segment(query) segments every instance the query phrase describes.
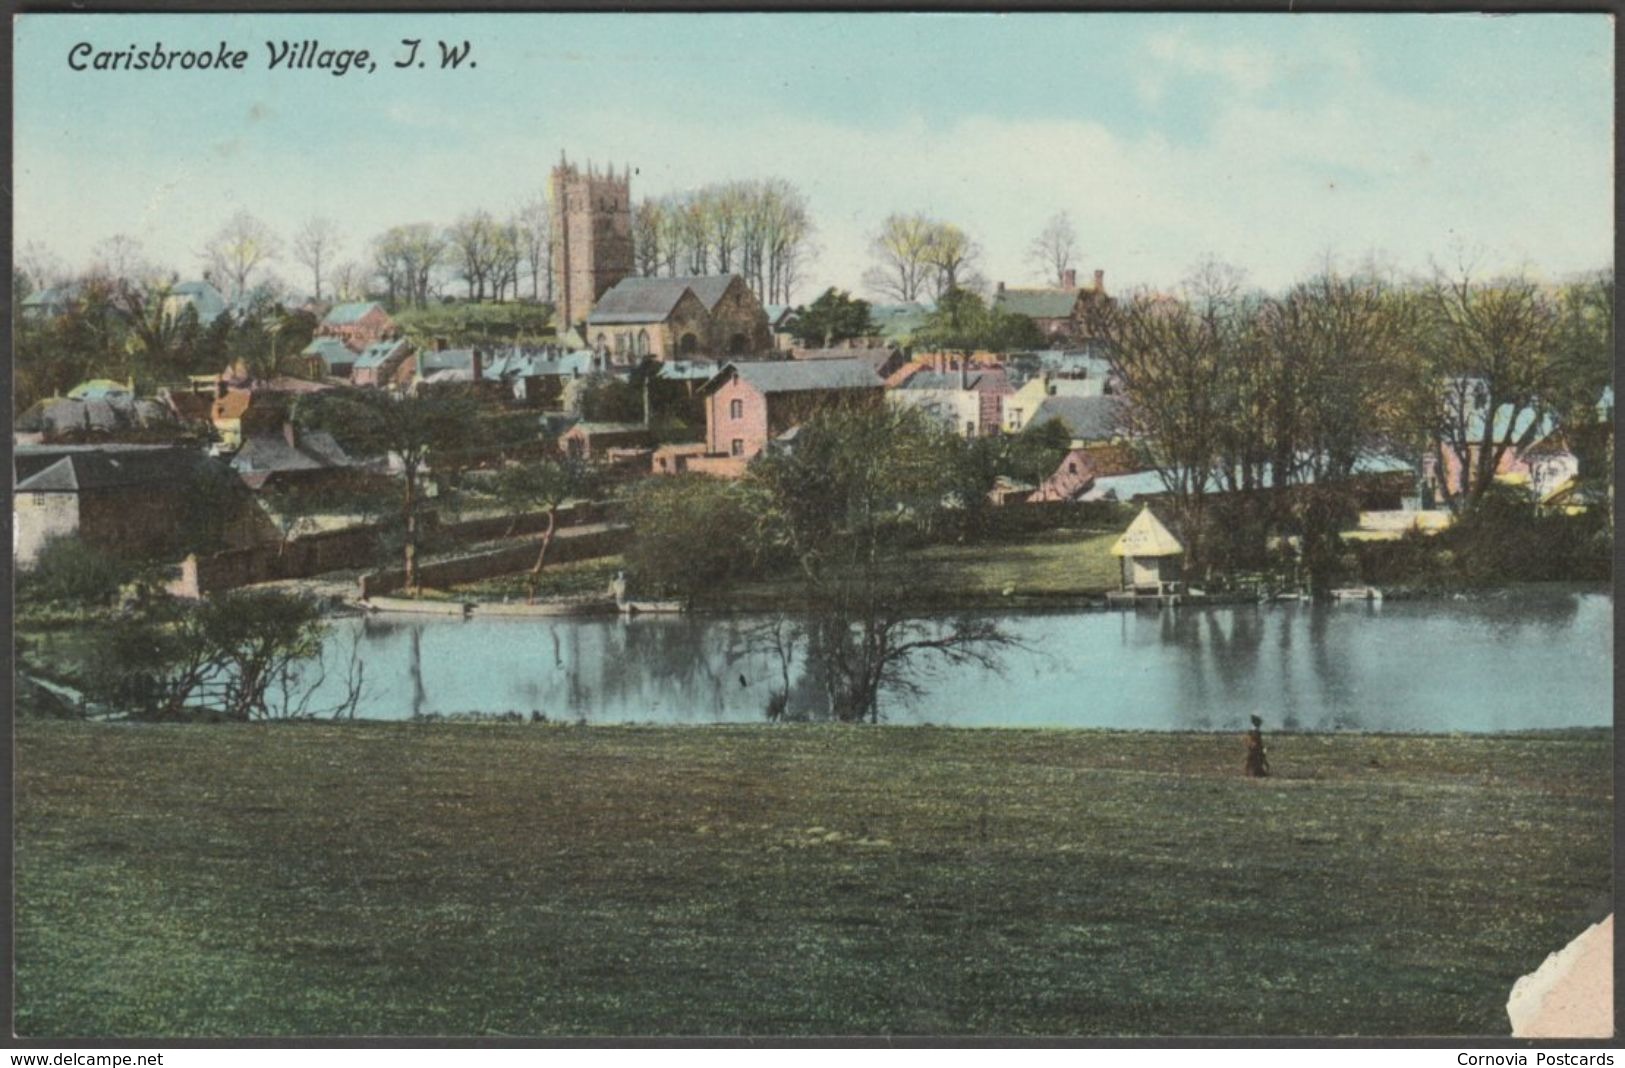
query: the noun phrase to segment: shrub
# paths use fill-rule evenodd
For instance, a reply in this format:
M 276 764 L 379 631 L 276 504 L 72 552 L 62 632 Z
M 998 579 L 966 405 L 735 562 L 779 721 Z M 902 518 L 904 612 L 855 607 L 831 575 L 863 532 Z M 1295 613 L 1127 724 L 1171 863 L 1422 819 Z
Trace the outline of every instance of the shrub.
M 41 602 L 77 606 L 106 606 L 115 602 L 127 574 L 127 566 L 115 556 L 86 543 L 74 535 L 50 539 L 41 550 L 34 570 L 26 574 L 20 586 L 25 598 Z

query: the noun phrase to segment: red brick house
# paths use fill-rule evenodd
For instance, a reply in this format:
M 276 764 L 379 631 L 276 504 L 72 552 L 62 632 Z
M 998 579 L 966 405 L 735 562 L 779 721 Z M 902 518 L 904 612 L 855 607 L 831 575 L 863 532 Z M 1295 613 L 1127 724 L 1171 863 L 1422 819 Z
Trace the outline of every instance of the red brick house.
M 358 353 L 378 341 L 398 336 L 399 330 L 382 305 L 376 302 L 353 302 L 336 305 L 319 323 L 315 332 L 317 337 L 333 337 L 340 340 L 353 351 Z
M 870 361 L 859 358 L 728 363 L 701 391 L 707 409 L 707 454 L 748 460 L 763 451 L 770 439 L 799 424 L 823 406 L 850 403 L 879 403 L 885 387 Z

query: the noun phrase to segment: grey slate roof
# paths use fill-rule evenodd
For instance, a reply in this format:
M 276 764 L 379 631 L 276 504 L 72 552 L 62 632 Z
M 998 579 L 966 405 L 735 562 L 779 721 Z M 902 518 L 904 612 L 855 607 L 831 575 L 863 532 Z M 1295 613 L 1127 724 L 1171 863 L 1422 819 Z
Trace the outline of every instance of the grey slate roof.
M 708 311 L 714 310 L 736 276 L 722 275 L 659 277 L 631 277 L 623 279 L 599 300 L 588 317 L 588 325 L 616 325 L 663 322 L 672 312 L 686 291 L 693 292 Z
M 745 382 L 764 394 L 845 389 L 882 389 L 884 384 L 869 361 L 858 359 L 829 359 L 831 360 L 749 361 L 728 364 L 703 388 L 709 392 L 726 380 L 730 372 L 735 373 Z
M 382 306 L 376 302 L 352 302 L 337 305 L 333 307 L 322 321 L 326 325 L 347 325 L 357 323 L 363 318 L 374 308 L 382 310 Z
M 393 339 L 379 341 L 367 346 L 355 357 L 354 367 L 358 369 L 371 369 L 381 367 L 396 353 L 410 344 L 404 339 Z
M 56 447 L 33 450 L 19 447 L 14 458 L 17 481 L 16 492 L 69 492 L 153 484 L 168 484 L 189 487 L 207 467 L 218 462 L 197 450 L 161 446 L 145 448 Z
M 359 358 L 342 341 L 331 337 L 317 337 L 303 350 L 302 355 L 320 357 L 331 367 L 354 365 Z
M 1004 312 L 1023 315 L 1033 318 L 1062 319 L 1071 317 L 1083 291 L 1079 289 L 1005 289 L 995 296 L 994 307 Z
M 313 470 L 349 466 L 352 461 L 328 432 L 302 433 L 297 446 L 290 445 L 280 433 L 255 434 L 248 437 L 231 461 L 231 466 L 240 473 L 269 473 L 281 471 Z
M 1119 431 L 1121 398 L 1110 395 L 1085 397 L 1054 396 L 1045 398 L 1029 422 L 1029 426 L 1039 426 L 1052 421 L 1061 421 L 1066 425 L 1074 438 L 1089 440 L 1108 439 L 1117 435 Z
M 200 324 L 208 325 L 227 309 L 227 302 L 219 290 L 207 281 L 188 281 L 173 286 L 169 292 L 169 296 L 191 306 L 195 311 Z
M 685 293 L 691 291 L 687 279 L 631 277 L 623 279 L 601 297 L 588 317 L 588 326 L 663 322 L 668 318 Z

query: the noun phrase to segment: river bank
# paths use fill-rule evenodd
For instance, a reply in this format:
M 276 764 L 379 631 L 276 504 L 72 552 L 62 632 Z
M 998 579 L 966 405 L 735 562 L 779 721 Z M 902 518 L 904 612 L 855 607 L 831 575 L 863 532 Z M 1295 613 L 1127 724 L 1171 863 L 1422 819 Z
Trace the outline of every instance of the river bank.
M 1510 985 L 1606 910 L 1610 888 L 1611 731 L 1524 736 L 1279 735 L 1270 739 L 1274 779 L 1242 779 L 1240 739 L 1228 734 L 815 727 L 599 728 L 395 723 L 177 726 L 20 722 L 17 729 L 17 1030 L 25 1036 L 303 1034 L 1506 1034 Z

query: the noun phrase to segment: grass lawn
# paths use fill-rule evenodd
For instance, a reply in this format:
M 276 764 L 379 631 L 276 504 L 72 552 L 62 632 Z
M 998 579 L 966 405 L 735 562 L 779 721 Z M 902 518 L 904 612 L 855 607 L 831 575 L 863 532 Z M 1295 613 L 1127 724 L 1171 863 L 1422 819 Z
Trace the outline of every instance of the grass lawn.
M 1108 552 L 1123 532 L 1119 530 L 1104 532 L 1060 529 L 997 545 L 936 546 L 920 551 L 920 557 L 951 572 L 957 584 L 975 593 L 1001 593 L 1007 589 L 1017 594 L 1049 595 L 1094 594 L 1117 588 L 1120 580 L 1119 560 Z
M 1510 985 L 1610 908 L 1611 732 L 1515 737 L 1274 736 L 1272 780 L 1242 779 L 1240 739 L 1216 735 L 831 727 L 601 728 L 414 725 L 141 726 L 28 721 L 17 724 L 15 1028 L 21 1035 L 1042 1033 L 1049 1034 L 1504 1034 Z

